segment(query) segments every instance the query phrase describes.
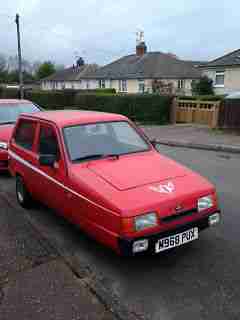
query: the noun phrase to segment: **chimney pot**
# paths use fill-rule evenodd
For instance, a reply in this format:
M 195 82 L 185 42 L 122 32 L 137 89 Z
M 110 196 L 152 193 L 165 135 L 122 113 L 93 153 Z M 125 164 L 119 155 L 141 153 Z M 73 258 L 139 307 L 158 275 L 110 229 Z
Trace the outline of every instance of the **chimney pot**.
M 138 56 L 142 56 L 147 53 L 147 47 L 145 43 L 146 42 L 142 42 L 138 44 L 137 43 L 136 50 L 136 55 Z

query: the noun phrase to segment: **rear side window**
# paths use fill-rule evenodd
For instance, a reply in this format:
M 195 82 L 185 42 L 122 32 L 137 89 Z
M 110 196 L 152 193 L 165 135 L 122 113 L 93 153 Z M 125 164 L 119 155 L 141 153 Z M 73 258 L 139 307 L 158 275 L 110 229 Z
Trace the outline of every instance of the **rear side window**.
M 15 136 L 15 142 L 20 146 L 28 150 L 32 150 L 33 145 L 34 141 L 35 133 L 37 124 L 35 122 L 26 120 L 22 120 L 19 124 L 16 131 Z

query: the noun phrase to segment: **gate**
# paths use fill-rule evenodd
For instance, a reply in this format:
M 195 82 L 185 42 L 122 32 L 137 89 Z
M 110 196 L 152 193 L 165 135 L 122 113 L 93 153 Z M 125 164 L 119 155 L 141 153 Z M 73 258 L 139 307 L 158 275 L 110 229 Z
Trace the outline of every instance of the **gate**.
M 219 114 L 220 102 L 218 101 L 205 101 L 183 100 L 177 100 L 176 117 L 176 121 L 182 123 L 192 123 L 203 124 L 207 125 L 212 128 L 216 128 L 218 125 L 218 118 Z

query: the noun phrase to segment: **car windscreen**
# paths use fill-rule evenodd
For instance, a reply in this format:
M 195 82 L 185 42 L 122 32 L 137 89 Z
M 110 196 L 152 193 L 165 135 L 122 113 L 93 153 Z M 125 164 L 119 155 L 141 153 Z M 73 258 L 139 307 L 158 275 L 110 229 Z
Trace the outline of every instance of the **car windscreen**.
M 127 121 L 118 121 L 116 122 L 104 122 L 100 123 L 79 125 L 67 127 L 63 129 L 65 143 L 71 160 L 74 162 L 101 158 L 107 156 L 118 156 L 125 154 L 147 151 L 151 148 L 148 143 L 143 138 Z
M 15 123 L 18 117 L 21 113 L 32 113 L 40 111 L 40 109 L 35 105 L 31 103 L 3 103 L 5 104 L 0 104 L 0 125 L 5 124 Z

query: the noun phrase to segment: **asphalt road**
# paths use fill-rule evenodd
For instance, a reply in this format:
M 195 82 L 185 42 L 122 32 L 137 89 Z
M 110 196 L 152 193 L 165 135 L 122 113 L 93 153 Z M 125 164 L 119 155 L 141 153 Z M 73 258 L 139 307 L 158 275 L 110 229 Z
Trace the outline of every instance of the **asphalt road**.
M 134 258 L 123 258 L 117 256 L 88 237 L 75 227 L 69 224 L 50 210 L 40 206 L 26 212 L 26 216 L 44 236 L 48 238 L 51 242 L 61 253 L 70 259 L 75 268 L 81 269 L 81 266 L 86 265 L 96 273 L 113 293 L 133 310 L 142 313 L 148 318 L 155 320 L 206 319 L 240 319 L 240 313 L 240 226 L 239 208 L 240 188 L 240 156 L 204 151 L 161 146 L 160 151 L 197 171 L 217 185 L 221 205 L 223 212 L 223 220 L 220 225 L 200 233 L 200 240 L 187 245 L 156 256 L 146 256 Z M 6 193 L 10 201 L 15 205 L 14 180 L 7 176 L 1 176 L 0 181 L 0 192 Z

